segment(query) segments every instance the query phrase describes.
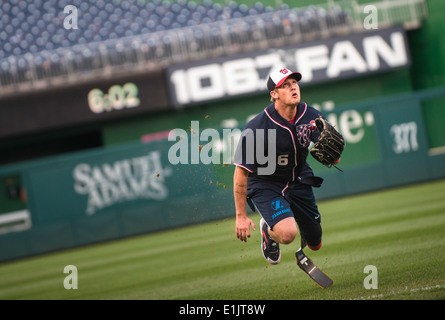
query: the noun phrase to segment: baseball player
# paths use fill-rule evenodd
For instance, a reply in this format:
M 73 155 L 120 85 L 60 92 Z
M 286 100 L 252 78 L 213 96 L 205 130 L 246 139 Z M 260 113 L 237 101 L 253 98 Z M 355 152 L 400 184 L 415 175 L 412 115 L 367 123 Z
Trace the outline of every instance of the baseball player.
M 261 248 L 264 258 L 271 264 L 279 264 L 281 256 L 279 244 L 291 244 L 300 230 L 303 247 L 307 245 L 311 250 L 319 250 L 322 244 L 321 216 L 316 203 L 312 188 L 321 186 L 323 179 L 314 175 L 310 166 L 306 161 L 309 152 L 308 148 L 311 142 L 317 142 L 321 136 L 314 121 L 319 117 L 324 118 L 319 111 L 301 101 L 299 82 L 302 77 L 300 73 L 284 68 L 279 68 L 270 73 L 267 84 L 272 103 L 246 125 L 235 152 L 234 163 L 236 165 L 234 175 L 234 198 L 236 210 L 236 236 L 245 243 L 251 234 L 249 228 L 255 229 L 255 223 L 247 216 L 246 207 L 247 202 L 253 211 L 258 211 L 261 216 L 260 225 L 262 239 Z M 339 163 L 339 158 L 332 163 Z

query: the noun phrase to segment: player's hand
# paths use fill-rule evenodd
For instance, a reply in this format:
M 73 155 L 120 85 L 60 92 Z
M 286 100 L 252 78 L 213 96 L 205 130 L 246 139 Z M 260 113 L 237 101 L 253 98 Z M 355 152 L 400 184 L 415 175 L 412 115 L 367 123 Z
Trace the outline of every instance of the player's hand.
M 252 220 L 246 216 L 237 216 L 236 219 L 236 232 L 237 238 L 241 240 L 242 241 L 247 242 L 247 238 L 250 238 L 250 227 L 252 227 L 252 230 L 255 231 L 255 225 L 253 221 L 254 220 Z

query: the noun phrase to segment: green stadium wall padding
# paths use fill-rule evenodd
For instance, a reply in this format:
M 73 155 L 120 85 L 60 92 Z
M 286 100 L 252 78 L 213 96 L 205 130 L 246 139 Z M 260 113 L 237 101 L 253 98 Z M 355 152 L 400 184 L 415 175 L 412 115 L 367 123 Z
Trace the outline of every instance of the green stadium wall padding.
M 175 142 L 164 138 L 148 143 L 130 143 L 99 148 L 13 164 L 0 167 L 0 178 L 14 177 L 15 181 L 20 180 L 28 195 L 20 210 L 11 212 L 0 210 L 0 261 L 4 261 L 84 245 L 231 217 L 235 214 L 232 183 L 234 166 L 230 164 L 172 164 L 168 157 L 170 149 Z M 309 159 L 316 175 L 322 176 L 325 180 L 323 187 L 314 189 L 318 200 L 327 199 L 436 179 L 445 178 L 445 150 L 430 136 L 438 133 L 431 112 L 436 112 L 439 107 L 430 108 L 427 102 L 445 98 L 445 86 L 421 91 L 406 93 L 344 106 L 326 115 L 337 120 L 338 128 L 349 138 L 339 166 L 344 172 L 325 167 Z M 17 208 L 6 203 L 18 199 L 0 198 L 0 207 Z M 188 131 L 185 140 L 199 132 Z M 27 225 L 22 218 L 24 212 L 28 217 Z

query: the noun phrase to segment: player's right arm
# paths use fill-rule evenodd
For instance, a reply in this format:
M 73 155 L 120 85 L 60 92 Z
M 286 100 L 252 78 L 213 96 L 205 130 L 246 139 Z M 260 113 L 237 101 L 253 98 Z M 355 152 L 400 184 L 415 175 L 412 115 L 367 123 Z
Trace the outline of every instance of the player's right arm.
M 234 189 L 234 196 L 236 212 L 236 232 L 237 238 L 242 241 L 246 242 L 248 237 L 250 237 L 250 226 L 255 232 L 255 225 L 253 221 L 247 216 L 246 204 L 247 192 L 247 182 L 249 171 L 239 166 L 235 166 L 234 181 L 233 187 Z

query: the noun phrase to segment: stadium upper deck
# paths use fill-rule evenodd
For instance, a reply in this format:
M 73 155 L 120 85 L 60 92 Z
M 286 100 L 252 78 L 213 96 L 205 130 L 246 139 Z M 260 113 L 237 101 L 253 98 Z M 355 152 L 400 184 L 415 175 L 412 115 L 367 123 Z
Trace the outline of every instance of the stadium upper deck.
M 34 1 L 13 0 L 0 3 L 0 96 L 12 91 L 25 91 L 39 83 L 39 88 L 52 79 L 52 85 L 96 77 L 104 72 L 108 75 L 125 71 L 155 69 L 173 63 L 259 49 L 270 46 L 297 42 L 329 36 L 350 28 L 350 17 L 341 7 L 333 4 L 327 10 L 321 7 L 291 8 L 285 4 L 274 9 L 259 2 L 252 6 L 230 2 L 225 5 L 214 3 L 210 0 L 198 1 L 144 1 L 64 0 Z M 66 28 L 64 22 L 68 17 L 76 20 L 77 28 Z M 74 12 L 64 10 L 68 4 L 76 8 L 75 16 L 68 16 Z

